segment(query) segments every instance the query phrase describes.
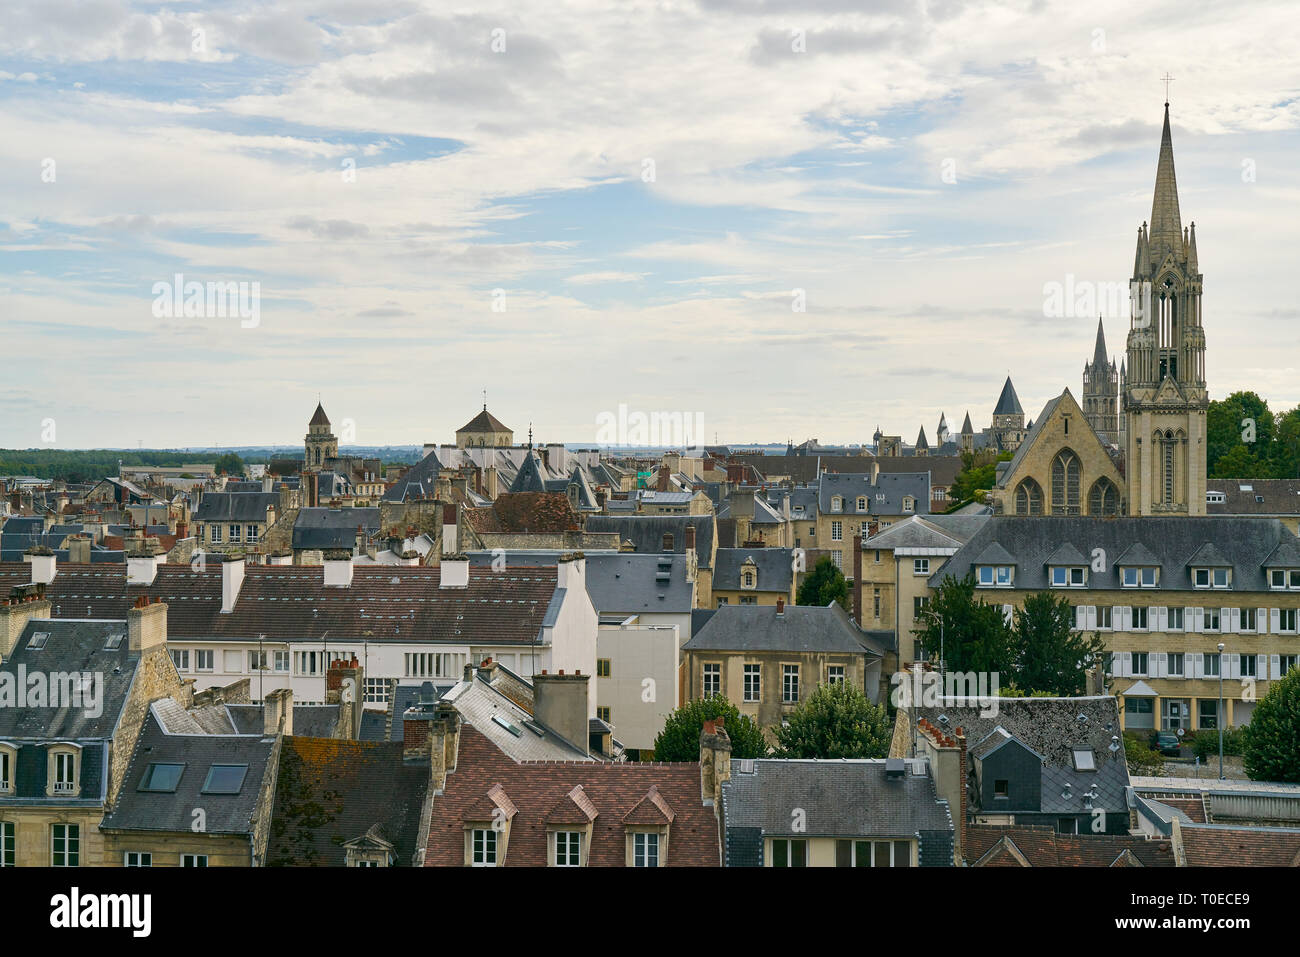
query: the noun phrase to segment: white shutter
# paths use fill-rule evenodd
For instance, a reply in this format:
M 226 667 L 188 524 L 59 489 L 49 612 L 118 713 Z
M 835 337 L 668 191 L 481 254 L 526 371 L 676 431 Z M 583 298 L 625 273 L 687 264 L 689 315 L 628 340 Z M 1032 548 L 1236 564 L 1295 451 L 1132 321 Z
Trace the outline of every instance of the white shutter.
M 1131 606 L 1123 606 L 1119 609 L 1120 617 L 1120 621 L 1119 630 L 1128 631 L 1132 631 L 1132 611 Z
M 1239 674 L 1239 655 L 1225 653 L 1221 655 L 1220 666 L 1223 679 L 1236 678 Z
M 1204 632 L 1204 621 L 1205 617 L 1203 608 L 1190 609 L 1193 613 L 1193 620 L 1190 624 L 1188 629 L 1189 631 Z
M 1274 608 L 1269 610 L 1270 632 L 1275 634 L 1279 632 L 1280 628 L 1280 609 Z
M 1185 660 L 1185 669 L 1189 677 L 1198 678 L 1203 677 L 1204 663 L 1204 657 L 1203 653 L 1195 653 L 1187 656 Z
M 1280 655 L 1275 654 L 1269 656 L 1269 673 L 1267 677 L 1271 679 L 1276 679 L 1280 677 Z
M 1230 609 L 1225 609 L 1226 615 L 1226 620 L 1222 622 L 1224 632 L 1236 634 L 1240 632 L 1240 609 L 1235 607 Z
M 1132 676 L 1131 653 L 1127 652 L 1121 652 L 1116 655 L 1117 676 L 1122 677 L 1127 677 Z
M 1006 623 L 1009 625 L 1013 625 L 1013 606 L 1010 604 L 1003 604 L 1002 609 Z
M 1152 620 L 1150 623 L 1152 630 L 1167 631 L 1167 608 L 1163 606 L 1158 606 L 1151 609 Z
M 1267 677 L 1267 672 L 1268 660 L 1267 655 L 1256 655 L 1256 678 L 1261 680 Z
M 1086 606 L 1086 628 L 1089 630 L 1097 630 L 1097 606 Z
M 1086 607 L 1081 605 L 1075 607 L 1075 629 L 1083 631 L 1086 627 Z
M 1164 653 L 1160 652 L 1151 652 L 1148 656 L 1148 660 L 1149 664 L 1148 669 L 1150 677 L 1162 677 L 1164 674 Z
M 1267 610 L 1263 608 L 1259 608 L 1257 611 L 1256 632 L 1261 634 L 1266 632 L 1267 624 Z

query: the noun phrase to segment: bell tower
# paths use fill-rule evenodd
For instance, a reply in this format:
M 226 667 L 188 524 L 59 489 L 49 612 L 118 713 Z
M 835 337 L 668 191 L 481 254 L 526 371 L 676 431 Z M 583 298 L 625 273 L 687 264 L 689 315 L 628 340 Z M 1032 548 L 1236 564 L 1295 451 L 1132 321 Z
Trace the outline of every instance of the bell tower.
M 1124 437 L 1129 509 L 1131 515 L 1204 515 L 1206 511 L 1206 420 L 1208 397 L 1205 380 L 1205 342 L 1201 313 L 1202 279 L 1198 265 L 1194 222 L 1188 229 L 1181 225 L 1170 128 L 1169 105 L 1166 101 L 1151 218 L 1139 228 L 1131 288 L 1132 312 L 1123 389 Z

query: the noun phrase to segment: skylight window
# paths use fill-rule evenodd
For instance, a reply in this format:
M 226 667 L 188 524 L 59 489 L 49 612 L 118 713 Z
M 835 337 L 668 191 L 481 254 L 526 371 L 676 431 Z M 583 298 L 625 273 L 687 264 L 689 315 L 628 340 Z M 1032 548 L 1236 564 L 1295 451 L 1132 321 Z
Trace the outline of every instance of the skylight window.
M 494 715 L 492 721 L 499 726 L 506 730 L 514 736 L 519 737 L 522 733 L 520 729 L 507 720 L 498 715 Z
M 225 765 L 213 764 L 209 771 L 202 790 L 203 794 L 227 794 L 232 795 L 240 793 L 248 768 L 247 764 L 237 765 Z
M 185 768 L 185 764 L 150 763 L 138 786 L 138 791 L 174 793 Z
M 115 633 L 108 636 L 105 645 L 105 650 L 114 651 L 119 649 L 125 636 L 120 633 Z
M 28 650 L 37 651 L 44 649 L 49 637 L 49 632 L 37 632 L 32 635 L 27 646 Z
M 1092 749 L 1073 749 L 1073 757 L 1074 769 L 1078 771 L 1092 771 L 1096 770 L 1095 757 Z

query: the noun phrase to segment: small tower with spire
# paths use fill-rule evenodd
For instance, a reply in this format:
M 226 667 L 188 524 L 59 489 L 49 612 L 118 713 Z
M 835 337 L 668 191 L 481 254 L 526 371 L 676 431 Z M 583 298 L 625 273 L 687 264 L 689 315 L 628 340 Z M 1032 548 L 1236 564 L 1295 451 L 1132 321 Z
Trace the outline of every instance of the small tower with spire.
M 1114 445 L 1118 443 L 1119 424 L 1118 419 L 1119 373 L 1114 361 L 1108 357 L 1104 334 L 1104 324 L 1099 316 L 1093 359 L 1085 364 L 1083 375 L 1082 405 L 1085 418 L 1105 444 Z
M 338 457 L 338 440 L 332 433 L 330 422 L 320 401 L 309 423 L 309 428 L 305 438 L 305 454 L 304 469 L 318 471 L 326 467 L 329 461 Z

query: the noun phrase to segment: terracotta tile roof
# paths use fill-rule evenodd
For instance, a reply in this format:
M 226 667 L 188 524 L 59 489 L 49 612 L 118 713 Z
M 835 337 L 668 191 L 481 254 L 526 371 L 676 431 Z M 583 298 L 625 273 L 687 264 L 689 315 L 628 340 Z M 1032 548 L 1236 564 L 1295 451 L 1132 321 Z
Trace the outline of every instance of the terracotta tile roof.
M 160 565 L 152 586 L 127 586 L 125 565 L 60 565 L 46 592 L 56 618 L 124 618 L 137 597 L 144 594 L 168 603 L 168 632 L 170 637 L 204 639 L 237 639 L 265 633 L 282 640 L 307 640 L 330 630 L 330 640 L 359 639 L 371 631 L 370 640 L 422 638 L 517 644 L 535 641 L 558 584 L 555 567 L 514 565 L 498 573 L 487 568 L 471 568 L 468 588 L 439 589 L 440 568 L 419 566 L 354 566 L 351 587 L 324 588 L 322 566 L 247 566 L 234 611 L 221 614 L 221 566 L 211 565 L 201 572 L 186 565 Z M 0 597 L 7 595 L 11 587 L 30 582 L 30 566 L 23 562 L 0 563 Z
M 491 789 L 499 785 L 518 812 L 511 821 L 505 866 L 547 866 L 548 821 L 558 812 L 560 818 L 550 823 L 592 823 L 589 866 L 625 866 L 627 825 L 657 826 L 664 823 L 660 802 L 668 809 L 671 822 L 664 866 L 720 866 L 718 830 L 713 809 L 702 804 L 698 763 L 649 763 L 512 762 L 472 726 L 462 726 L 456 770 L 448 775 L 444 792 L 434 798 L 426 866 L 464 866 L 464 827 L 485 809 L 489 812 L 478 821 L 491 821 L 490 803 L 484 804 Z M 646 808 L 654 808 L 654 816 L 646 814 Z
M 479 531 L 495 531 L 507 533 L 524 534 L 560 533 L 578 527 L 578 517 L 566 495 L 561 492 L 516 492 L 497 495 L 491 510 L 496 528 L 475 528 Z
M 1182 826 L 1181 831 L 1187 866 L 1259 866 L 1292 867 L 1300 866 L 1300 829 L 1262 828 L 1236 828 L 1217 826 Z
M 1131 866 L 1134 861 L 1142 866 L 1175 866 L 1172 845 L 1168 840 L 1152 840 L 1124 835 L 1062 835 L 1046 825 L 1007 826 L 971 826 L 967 828 L 964 855 L 971 866 L 1088 867 Z
M 1153 799 L 1184 813 L 1194 822 L 1202 824 L 1207 823 L 1204 801 L 1199 798 L 1168 798 L 1161 796 L 1154 796 Z
M 334 739 L 287 737 L 283 742 L 267 858 L 268 866 L 343 866 L 346 856 L 343 843 L 363 836 L 377 827 L 379 836 L 394 846 L 397 866 L 411 866 L 417 846 L 420 818 L 431 777 L 429 763 L 403 763 L 401 742 L 363 742 Z

